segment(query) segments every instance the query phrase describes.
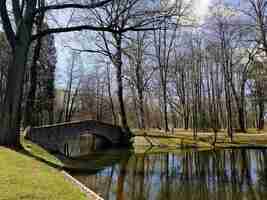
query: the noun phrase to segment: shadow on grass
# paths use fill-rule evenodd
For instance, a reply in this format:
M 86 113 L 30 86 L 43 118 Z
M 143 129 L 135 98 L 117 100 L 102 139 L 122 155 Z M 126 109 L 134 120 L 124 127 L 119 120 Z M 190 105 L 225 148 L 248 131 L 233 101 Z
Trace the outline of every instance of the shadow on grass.
M 17 152 L 30 157 L 35 159 L 36 160 L 44 163 L 51 167 L 55 168 L 59 170 L 66 168 L 63 166 L 58 165 L 50 161 L 46 160 L 46 159 L 39 156 L 33 154 L 23 148 L 24 149 L 16 150 L 16 152 Z
M 16 151 L 25 155 L 31 157 L 48 165 L 52 167 L 60 170 L 64 170 L 73 172 L 77 171 L 78 173 L 83 171 L 88 173 L 89 172 L 94 173 L 107 167 L 112 166 L 116 164 L 126 157 L 130 157 L 131 153 L 128 149 L 109 149 L 104 151 L 96 152 L 86 156 L 75 158 L 69 158 L 61 154 L 56 153 L 52 153 L 48 151 L 39 145 L 32 142 L 22 137 L 21 142 L 23 149 L 17 150 Z

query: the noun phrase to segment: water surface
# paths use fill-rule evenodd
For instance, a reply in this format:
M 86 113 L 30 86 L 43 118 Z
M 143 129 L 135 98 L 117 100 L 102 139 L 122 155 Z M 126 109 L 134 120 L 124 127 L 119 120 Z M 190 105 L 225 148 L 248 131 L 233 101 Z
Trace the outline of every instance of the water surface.
M 112 158 L 115 154 L 117 158 L 121 153 L 121 159 L 109 166 L 99 166 L 98 170 L 91 170 L 89 165 L 88 170 L 79 173 L 75 172 L 71 174 L 84 184 L 99 194 L 106 200 L 203 200 L 252 200 L 267 199 L 267 150 L 235 150 L 201 151 L 182 151 L 146 154 L 125 154 L 125 150 L 104 152 L 104 159 Z M 88 164 L 92 161 L 88 157 Z M 87 158 L 83 158 L 84 163 Z

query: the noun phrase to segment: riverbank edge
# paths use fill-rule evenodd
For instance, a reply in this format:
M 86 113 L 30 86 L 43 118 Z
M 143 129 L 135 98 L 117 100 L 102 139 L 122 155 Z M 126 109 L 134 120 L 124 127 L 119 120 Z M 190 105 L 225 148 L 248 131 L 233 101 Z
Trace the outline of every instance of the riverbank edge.
M 134 151 L 138 153 L 138 148 L 139 149 L 143 149 L 139 153 L 142 153 L 144 149 L 149 149 L 153 151 L 144 151 L 147 152 L 154 152 L 151 148 L 156 147 L 163 149 L 166 148 L 179 149 L 188 148 L 203 149 L 226 148 L 267 148 L 267 134 L 244 134 L 244 133 L 234 136 L 234 142 L 230 142 L 229 138 L 222 134 L 218 136 L 216 144 L 214 142 L 214 138 L 211 133 L 199 133 L 195 141 L 193 138 L 193 134 L 189 132 L 181 134 L 182 133 L 176 133 L 168 134 L 160 132 L 148 132 L 143 133 L 139 131 L 134 135 L 133 140 L 133 146 Z M 69 170 L 59 160 L 50 153 L 38 145 L 29 141 L 22 137 L 26 141 L 25 150 L 27 151 L 39 160 L 53 166 L 59 170 L 59 172 L 64 173 L 66 179 L 72 182 L 74 186 L 79 188 L 87 197 L 95 199 L 102 200 L 102 198 L 89 188 L 85 186 L 76 179 L 66 172 L 64 169 Z M 250 142 L 248 137 L 252 137 L 251 136 L 256 137 Z M 40 148 L 37 152 L 35 148 Z M 257 140 L 260 138 L 265 140 Z M 29 145 L 31 150 L 29 152 Z M 243 140 L 239 139 L 243 137 Z
M 83 184 L 78 180 L 76 179 L 67 172 L 65 170 L 61 170 L 61 172 L 68 181 L 70 181 L 70 182 L 81 190 L 81 192 L 85 193 L 87 195 L 88 199 L 101 200 L 105 200 L 97 194 L 92 190 Z
M 79 181 L 69 174 L 65 169 L 68 169 L 59 160 L 50 153 L 37 144 L 33 143 L 30 141 L 24 138 L 22 134 L 21 141 L 22 145 L 25 151 L 31 156 L 35 158 L 39 161 L 44 163 L 45 164 L 54 168 L 60 173 L 62 173 L 66 180 L 66 181 L 70 182 L 73 186 L 78 188 L 81 192 L 85 194 L 89 200 L 105 200 L 97 194 L 92 190 L 84 185 Z
M 216 143 L 215 140 L 214 133 L 208 132 L 201 132 L 197 134 L 197 137 L 194 137 L 192 132 L 188 131 L 179 132 L 179 131 L 171 133 L 165 133 L 161 131 L 148 131 L 136 130 L 132 139 L 134 148 L 147 147 L 158 147 L 181 148 L 205 148 L 209 149 L 226 148 L 267 148 L 267 132 L 256 133 L 250 134 L 252 133 L 236 133 L 234 136 L 232 141 L 225 133 L 218 133 L 216 139 Z
M 84 192 L 80 191 L 79 187 L 74 187 L 73 184 L 66 180 L 64 176 L 60 172 L 57 167 L 55 168 L 44 162 L 43 162 L 31 155 L 23 149 L 17 149 L 7 148 L 3 146 L 0 146 L 1 168 L 1 174 L 0 172 L 1 182 L 2 186 L 0 190 L 2 197 L 8 199 L 24 199 L 26 196 L 28 200 L 49 199 L 53 200 L 66 199 L 89 199 Z M 91 197 L 90 200 L 94 200 Z

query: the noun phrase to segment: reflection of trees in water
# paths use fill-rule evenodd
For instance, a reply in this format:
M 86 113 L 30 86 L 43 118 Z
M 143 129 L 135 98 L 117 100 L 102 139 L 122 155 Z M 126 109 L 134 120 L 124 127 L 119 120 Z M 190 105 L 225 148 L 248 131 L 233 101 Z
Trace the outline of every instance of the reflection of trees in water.
M 189 152 L 185 154 L 181 160 L 181 167 L 182 165 L 180 180 L 176 185 L 178 190 L 184 187 L 189 188 L 189 195 L 188 199 L 194 199 L 193 196 L 198 195 L 198 199 L 265 199 L 264 194 L 259 192 L 258 182 L 256 176 L 265 177 L 259 174 L 259 172 L 266 172 L 263 166 L 267 167 L 266 163 L 262 163 L 258 162 L 258 158 L 263 158 L 267 156 L 258 151 L 234 150 L 226 150 L 228 151 L 202 152 Z M 261 170 L 255 171 L 255 167 L 257 167 L 261 164 Z M 187 186 L 182 183 L 182 181 L 186 182 Z
M 88 178 L 86 185 L 93 189 L 97 187 L 96 191 L 100 192 L 105 199 L 130 200 L 164 200 L 189 199 L 205 200 L 209 199 L 220 200 L 251 200 L 266 199 L 267 193 L 267 150 L 221 150 L 222 151 L 190 152 L 186 152 L 179 154 L 174 153 L 149 155 L 139 154 L 124 159 L 118 164 Z
M 262 150 L 258 152 L 257 151 L 256 157 L 258 165 L 256 167 L 257 174 L 258 176 L 258 180 L 256 185 L 257 191 L 260 197 L 264 197 L 264 195 L 266 200 L 267 194 L 267 150 Z
M 237 199 L 266 199 L 267 168 L 267 160 L 266 151 L 261 151 L 231 150 L 226 151 L 202 152 L 187 152 L 182 156 L 178 156 L 179 164 L 181 168 L 179 174 L 175 179 L 171 179 L 168 185 L 169 189 L 169 194 L 162 191 L 158 196 L 158 199 L 164 199 L 165 196 L 171 195 L 169 199 L 216 199 L 220 200 Z M 164 185 L 165 187 L 165 183 L 160 183 Z M 261 183 L 262 180 L 265 183 Z

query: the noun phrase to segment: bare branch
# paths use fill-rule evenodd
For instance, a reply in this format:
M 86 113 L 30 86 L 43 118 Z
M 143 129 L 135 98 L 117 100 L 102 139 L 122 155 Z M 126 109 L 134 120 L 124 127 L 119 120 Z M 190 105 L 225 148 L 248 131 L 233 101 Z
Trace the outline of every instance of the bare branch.
M 53 5 L 42 7 L 38 9 L 35 10 L 35 14 L 41 12 L 45 12 L 49 10 L 58 10 L 70 8 L 79 9 L 91 9 L 103 6 L 112 1 L 113 0 L 105 0 L 95 3 L 93 3 L 86 5 L 75 3 L 57 5 Z
M 0 0 L 0 13 L 3 26 L 4 29 L 6 34 L 7 39 L 12 49 L 13 51 L 15 47 L 15 34 L 12 28 L 9 16 L 8 16 L 6 4 L 6 0 L 2 0 L 1 2 Z
M 49 34 L 56 33 L 70 32 L 86 30 L 97 31 L 115 32 L 117 31 L 110 29 L 112 28 L 106 27 L 100 27 L 88 25 L 82 25 L 80 26 L 65 27 L 59 28 L 52 28 L 45 30 L 44 30 L 41 32 L 32 36 L 32 40 L 35 40 L 39 38 L 39 37 L 43 37 Z

